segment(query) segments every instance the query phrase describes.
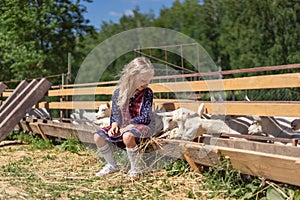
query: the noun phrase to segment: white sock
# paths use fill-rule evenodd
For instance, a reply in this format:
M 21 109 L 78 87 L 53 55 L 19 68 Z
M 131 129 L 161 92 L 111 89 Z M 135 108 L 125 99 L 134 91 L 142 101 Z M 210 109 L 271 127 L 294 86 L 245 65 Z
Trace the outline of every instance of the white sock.
M 107 163 L 115 167 L 117 167 L 115 160 L 113 156 L 113 153 L 108 143 L 107 143 L 102 147 L 98 147 L 98 150 L 104 158 Z
M 132 148 L 126 148 L 127 153 L 131 166 L 131 170 L 136 170 L 140 163 L 140 155 L 138 151 L 138 146 L 136 146 Z

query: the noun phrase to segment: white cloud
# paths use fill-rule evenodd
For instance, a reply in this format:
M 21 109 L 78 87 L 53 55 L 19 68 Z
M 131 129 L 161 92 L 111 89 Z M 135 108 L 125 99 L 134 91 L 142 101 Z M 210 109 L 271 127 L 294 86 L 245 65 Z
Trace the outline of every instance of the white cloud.
M 122 15 L 122 13 L 119 13 L 114 11 L 110 11 L 109 14 L 110 16 L 115 17 L 121 17 Z
M 134 14 L 132 10 L 125 10 L 124 13 L 125 16 L 134 16 Z
M 125 10 L 123 13 L 112 11 L 109 12 L 109 15 L 113 17 L 120 17 L 124 15 L 127 16 L 134 16 L 134 14 L 132 10 Z

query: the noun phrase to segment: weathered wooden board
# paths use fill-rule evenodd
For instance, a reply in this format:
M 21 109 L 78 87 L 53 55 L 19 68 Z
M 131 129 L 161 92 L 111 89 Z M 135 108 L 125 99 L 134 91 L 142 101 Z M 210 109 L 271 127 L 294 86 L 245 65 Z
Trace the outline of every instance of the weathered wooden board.
M 2 94 L 7 87 L 3 82 L 0 82 L 0 94 Z
M 276 116 L 300 117 L 300 102 L 251 102 L 240 102 L 236 101 L 218 102 L 213 103 L 204 101 L 181 100 L 171 99 L 168 100 L 164 99 L 154 99 L 154 106 L 160 107 L 167 103 L 172 103 L 175 109 L 181 107 L 187 108 L 192 110 L 197 111 L 200 104 L 203 103 L 205 104 L 205 113 L 212 114 L 240 115 Z M 103 101 L 83 101 L 81 102 L 43 102 L 39 103 L 38 107 L 42 108 L 57 109 L 85 109 L 96 110 L 100 104 L 107 103 Z
M 19 102 L 18 103 L 11 112 L 10 111 L 1 122 L 0 125 L 0 141 L 4 139 L 7 135 L 19 122 L 26 113 L 27 112 L 33 107 L 33 105 L 37 104 L 40 99 L 45 95 L 51 86 L 51 84 L 47 79 L 43 78 L 31 89 L 29 93 L 27 93 L 25 97 Z
M 149 87 L 155 92 L 176 92 L 199 91 L 203 92 L 214 91 L 240 90 L 264 89 L 281 88 L 300 87 L 300 73 L 291 73 L 287 74 L 270 75 L 260 76 L 246 77 L 240 78 L 224 79 L 214 80 L 196 81 L 176 82 L 158 83 L 150 84 Z
M 300 174 L 300 157 L 280 155 L 273 153 L 268 153 L 245 149 L 232 148 L 228 147 L 224 147 L 216 145 L 207 145 L 202 143 L 190 142 L 178 140 L 163 140 L 162 142 L 163 146 L 170 145 L 179 146 L 182 154 L 188 150 L 190 156 L 195 162 L 200 164 L 209 166 L 213 166 L 219 163 L 219 156 L 223 155 L 229 158 L 231 162 L 234 169 L 238 170 L 242 173 L 258 176 L 277 181 L 294 185 L 300 186 L 300 179 L 296 174 Z M 264 145 L 264 150 L 266 147 Z
M 20 83 L 11 95 L 5 101 L 0 108 L 0 121 L 2 121 L 18 104 L 30 91 L 37 83 L 37 81 L 36 80 L 32 80 L 29 85 L 26 81 L 24 81 L 20 82 Z
M 48 96 L 68 96 L 85 95 L 96 95 L 103 94 L 107 95 L 112 94 L 115 89 L 115 86 L 108 86 L 106 87 L 97 87 L 81 88 L 63 89 L 51 90 L 49 91 Z
M 70 123 L 62 123 L 64 122 L 58 123 L 54 123 L 48 122 L 50 123 L 31 122 L 29 124 L 32 130 L 42 135 L 43 134 L 50 136 L 66 139 L 70 137 L 78 138 L 81 142 L 85 143 L 89 143 L 93 144 L 94 142 L 93 134 L 98 130 L 101 128 L 97 126 L 92 126 L 81 124 L 77 125 Z
M 228 139 L 212 137 L 201 137 L 199 141 L 201 143 L 202 143 L 213 146 L 225 147 L 237 149 L 245 149 L 253 151 L 267 153 L 279 155 L 295 157 L 299 157 L 300 159 L 300 149 L 299 147 L 284 145 L 274 144 L 244 140 L 236 139 Z
M 25 89 L 28 84 L 24 79 L 23 81 L 21 81 L 15 89 L 13 93 L 7 98 L 1 106 L 0 109 L 0 113 L 1 115 L 4 109 L 5 108 L 15 99 L 16 99 L 18 95 L 22 94 L 23 91 L 25 95 Z
M 239 115 L 248 115 L 269 116 L 277 116 L 296 117 L 300 117 L 300 101 L 288 102 L 274 102 L 276 101 L 260 102 L 228 101 L 211 103 L 211 102 L 200 101 L 174 100 L 168 100 L 164 102 L 175 102 L 174 103 L 174 108 L 183 107 L 196 111 L 197 111 L 200 104 L 203 103 L 205 104 L 205 112 L 203 113 L 214 114 Z M 160 99 L 159 101 L 155 100 L 155 105 L 161 106 L 164 103 Z
M 300 172 L 300 157 L 294 157 L 284 156 L 273 154 L 259 152 L 246 150 L 229 148 L 218 147 L 221 154 L 228 156 L 232 164 L 233 168 L 239 170 L 243 173 L 263 177 L 269 179 L 286 183 L 294 185 L 300 186 L 300 179 L 298 175 Z

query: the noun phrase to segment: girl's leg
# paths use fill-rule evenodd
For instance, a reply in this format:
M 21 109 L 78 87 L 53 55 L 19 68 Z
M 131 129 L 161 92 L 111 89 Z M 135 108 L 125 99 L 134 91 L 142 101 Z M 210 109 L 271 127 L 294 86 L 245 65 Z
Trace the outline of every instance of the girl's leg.
M 96 176 L 103 176 L 107 174 L 113 173 L 119 171 L 119 170 L 116 164 L 115 160 L 113 156 L 113 153 L 108 143 L 105 138 L 104 138 L 97 133 L 95 133 L 94 136 L 94 140 L 96 145 L 99 152 L 104 158 L 104 159 L 106 162 L 107 163 L 103 169 L 96 174 Z
M 126 146 L 126 149 L 127 153 L 131 166 L 129 173 L 128 171 L 129 176 L 136 176 L 142 173 L 143 171 L 141 156 L 139 152 L 138 147 L 136 143 L 135 137 L 132 133 L 128 132 L 127 132 L 123 134 L 123 141 Z

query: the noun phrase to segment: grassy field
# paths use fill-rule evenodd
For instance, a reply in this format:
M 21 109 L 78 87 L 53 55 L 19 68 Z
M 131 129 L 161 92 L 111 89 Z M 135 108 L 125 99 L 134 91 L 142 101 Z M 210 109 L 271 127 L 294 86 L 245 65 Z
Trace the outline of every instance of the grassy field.
M 245 176 L 231 170 L 229 162 L 225 162 L 224 165 L 211 168 L 205 169 L 203 174 L 195 174 L 189 168 L 187 163 L 181 160 L 178 160 L 167 163 L 161 169 L 153 171 L 142 176 L 137 179 L 130 179 L 123 171 L 107 176 L 99 178 L 95 177 L 95 173 L 100 170 L 104 163 L 98 159 L 94 152 L 87 149 L 75 141 L 67 140 L 55 145 L 48 141 L 44 141 L 40 139 L 26 136 L 11 139 L 0 143 L 0 199 L 273 199 L 299 199 L 300 190 L 296 187 L 273 182 L 255 177 Z M 118 161 L 124 164 L 127 160 L 120 154 L 116 155 Z

